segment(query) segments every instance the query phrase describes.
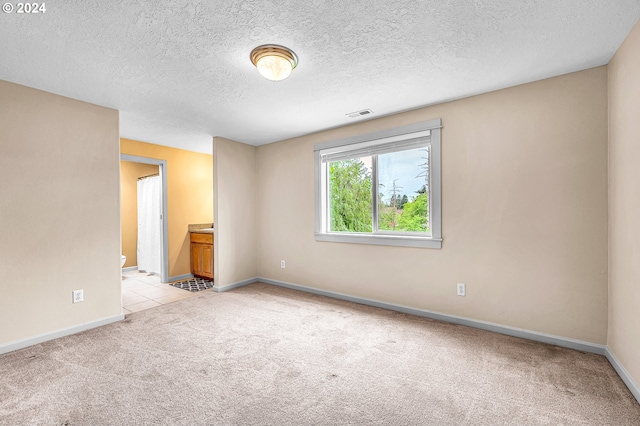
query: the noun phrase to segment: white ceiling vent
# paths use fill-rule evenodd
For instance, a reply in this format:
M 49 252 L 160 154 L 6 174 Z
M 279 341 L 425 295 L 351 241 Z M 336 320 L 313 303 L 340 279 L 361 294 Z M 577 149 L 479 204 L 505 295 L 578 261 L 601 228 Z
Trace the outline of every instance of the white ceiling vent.
M 362 110 L 346 114 L 349 118 L 355 118 L 359 117 L 373 114 L 373 111 L 369 109 L 365 109 L 363 110 Z

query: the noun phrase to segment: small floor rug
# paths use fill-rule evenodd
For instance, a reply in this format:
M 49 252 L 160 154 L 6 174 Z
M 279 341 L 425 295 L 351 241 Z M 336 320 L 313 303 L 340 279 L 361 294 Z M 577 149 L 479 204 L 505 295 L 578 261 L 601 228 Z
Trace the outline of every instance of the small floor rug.
M 213 282 L 205 279 L 195 277 L 191 279 L 170 284 L 171 285 L 178 288 L 192 292 L 195 292 L 203 290 L 210 289 L 213 287 Z

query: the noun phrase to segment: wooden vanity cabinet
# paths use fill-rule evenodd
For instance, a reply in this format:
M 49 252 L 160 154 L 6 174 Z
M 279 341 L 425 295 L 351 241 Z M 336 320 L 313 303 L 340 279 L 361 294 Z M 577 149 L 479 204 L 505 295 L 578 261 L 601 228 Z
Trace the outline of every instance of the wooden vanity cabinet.
M 206 279 L 213 280 L 214 276 L 213 261 L 213 233 L 190 233 L 191 272 L 194 276 Z

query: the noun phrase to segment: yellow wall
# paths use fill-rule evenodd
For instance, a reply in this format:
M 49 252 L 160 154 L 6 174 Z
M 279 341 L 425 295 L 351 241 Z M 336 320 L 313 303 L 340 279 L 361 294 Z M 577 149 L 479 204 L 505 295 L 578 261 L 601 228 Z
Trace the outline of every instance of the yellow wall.
M 167 167 L 168 230 L 169 266 L 169 276 L 173 277 L 190 273 L 190 258 L 188 225 L 195 223 L 206 223 L 213 222 L 213 163 L 211 155 L 157 145 L 125 139 L 120 139 L 120 145 L 121 153 L 167 161 Z
M 402 305 L 495 323 L 600 344 L 607 342 L 607 68 L 603 66 L 494 92 L 257 147 L 257 274 L 262 277 Z M 426 249 L 320 242 L 314 240 L 315 212 L 313 146 L 317 143 L 437 118 L 442 118 L 442 217 L 443 249 Z M 466 297 L 455 296 L 457 282 L 467 283 Z M 280 269 L 280 259 L 286 260 L 286 269 Z M 227 162 L 222 155 L 217 162 Z
M 609 68 L 609 324 L 608 345 L 635 382 L 640 387 L 640 168 L 640 23 L 637 23 L 610 63 Z
M 126 256 L 126 262 L 124 267 L 137 266 L 137 236 L 138 228 L 137 205 L 137 184 L 138 178 L 158 173 L 160 166 L 126 161 L 121 161 L 120 172 L 121 196 L 121 217 L 122 239 L 122 254 Z
M 258 212 L 257 204 L 256 147 L 216 137 L 213 143 L 216 202 L 216 227 L 214 239 L 214 280 L 216 286 L 221 287 L 257 277 L 256 240 L 257 236 L 256 219 Z
M 97 322 L 115 321 L 121 318 L 120 222 L 119 173 L 119 111 L 78 101 L 0 80 L 0 351 L 18 341 Z M 72 290 L 84 289 L 84 302 L 72 304 Z

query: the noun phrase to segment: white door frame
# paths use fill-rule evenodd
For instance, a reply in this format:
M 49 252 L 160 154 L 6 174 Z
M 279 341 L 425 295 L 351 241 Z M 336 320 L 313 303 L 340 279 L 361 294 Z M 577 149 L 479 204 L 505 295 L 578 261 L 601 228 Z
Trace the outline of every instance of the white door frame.
M 161 181 L 161 197 L 162 215 L 161 219 L 162 223 L 161 232 L 162 249 L 161 270 L 161 281 L 164 283 L 168 282 L 169 273 L 168 269 L 168 220 L 167 183 L 166 167 L 167 161 L 163 160 L 125 154 L 121 154 L 119 158 L 123 161 L 155 165 L 159 166 L 159 174 Z

